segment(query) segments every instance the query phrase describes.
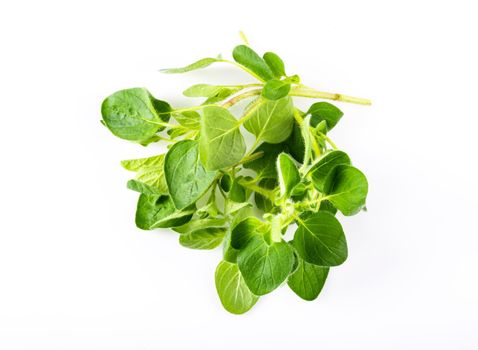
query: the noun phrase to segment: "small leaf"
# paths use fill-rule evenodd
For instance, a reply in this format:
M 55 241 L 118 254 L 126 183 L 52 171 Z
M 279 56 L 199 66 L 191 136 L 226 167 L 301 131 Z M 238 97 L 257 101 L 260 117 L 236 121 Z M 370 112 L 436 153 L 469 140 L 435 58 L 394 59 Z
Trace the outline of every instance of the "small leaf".
M 323 191 L 325 181 L 328 175 L 335 166 L 340 165 L 346 165 L 350 164 L 350 158 L 345 152 L 337 150 L 333 150 L 325 154 L 314 163 L 308 170 L 307 174 L 311 176 L 313 184 L 319 191 Z
M 196 202 L 199 197 L 206 191 L 213 182 L 216 176 L 216 171 L 206 171 L 200 161 L 197 141 L 189 140 L 184 140 L 174 144 L 166 155 L 164 167 L 165 176 L 171 198 L 178 209 L 184 208 Z
M 185 247 L 193 249 L 206 250 L 214 249 L 221 244 L 224 238 L 226 230 L 225 228 L 219 228 L 210 227 L 197 230 L 189 234 L 180 235 L 179 240 L 180 244 Z
M 270 245 L 261 237 L 254 237 L 247 245 L 246 247 L 239 252 L 237 263 L 247 285 L 254 295 L 264 295 L 271 292 L 279 286 L 285 281 L 292 270 L 294 263 L 294 254 L 289 244 L 282 242 L 275 242 Z
M 329 267 L 323 267 L 308 263 L 298 256 L 298 265 L 296 270 L 288 277 L 288 285 L 298 296 L 305 300 L 311 301 L 316 299 L 320 293 L 325 283 L 329 271 Z
M 261 78 L 266 81 L 272 79 L 274 75 L 269 67 L 263 59 L 253 50 L 249 47 L 245 45 L 239 45 L 234 48 L 233 53 L 233 57 L 236 62 L 242 65 L 250 70 L 256 74 Z
M 311 126 L 316 127 L 321 121 L 325 121 L 327 126 L 327 130 L 331 130 L 339 121 L 343 115 L 343 112 L 335 106 L 327 102 L 319 102 L 312 104 L 306 114 L 311 114 L 311 120 L 310 122 Z
M 264 60 L 271 70 L 276 78 L 281 78 L 282 76 L 286 76 L 285 68 L 284 63 L 280 57 L 276 54 L 272 52 L 266 52 L 263 56 Z
M 164 128 L 159 123 L 169 120 L 169 113 L 171 109 L 168 103 L 155 99 L 145 88 L 134 88 L 119 91 L 111 95 L 104 100 L 101 107 L 101 111 L 104 123 L 113 134 L 123 139 L 140 142 L 144 142 L 151 139 L 156 133 Z
M 217 218 L 213 219 L 209 218 L 203 219 L 194 219 L 187 223 L 183 225 L 174 228 L 174 232 L 175 231 L 181 234 L 188 234 L 198 230 L 200 230 L 211 227 L 216 228 L 226 227 L 226 219 L 222 218 Z
M 299 220 L 298 227 L 295 233 L 293 244 L 302 259 L 309 263 L 321 266 L 336 266 L 341 264 L 347 259 L 347 246 L 345 236 L 342 228 L 339 222 L 332 214 L 327 211 L 320 211 L 306 216 L 305 220 Z
M 266 100 L 259 104 L 251 114 L 248 120 L 244 123 L 244 127 L 250 132 L 255 135 L 257 140 L 263 141 L 274 144 L 280 143 L 288 138 L 292 131 L 294 120 L 292 99 L 288 96 L 275 101 Z
M 259 298 L 251 293 L 244 280 L 236 264 L 225 261 L 221 261 L 218 266 L 215 273 L 215 282 L 218 295 L 224 308 L 228 311 L 234 314 L 243 314 L 252 308 Z
M 199 130 L 200 128 L 200 118 L 201 120 L 199 113 L 198 113 L 194 111 L 186 111 L 174 115 L 174 119 L 181 125 L 190 130 Z
M 154 187 L 146 184 L 140 181 L 133 179 L 132 179 L 127 182 L 127 188 L 136 192 L 137 192 L 149 195 L 163 195 L 167 194 L 167 192 L 165 193 L 161 191 L 160 191 Z
M 159 194 L 168 195 L 168 189 L 164 173 L 164 160 L 165 154 L 145 158 L 126 160 L 120 162 L 125 169 L 133 171 L 137 171 L 136 180 L 130 180 L 128 183 L 128 188 L 146 194 Z
M 184 67 L 178 68 L 161 69 L 160 71 L 163 73 L 174 74 L 179 73 L 183 73 L 208 67 L 210 65 L 213 63 L 222 61 L 222 59 L 216 58 L 204 58 L 202 59 L 197 61 L 191 64 Z
M 220 86 L 204 84 L 198 84 L 192 86 L 183 92 L 184 95 L 190 97 L 208 97 L 207 103 L 213 103 L 221 101 L 230 96 L 234 94 L 242 89 L 241 87 L 233 86 L 229 87 L 227 86 Z
M 270 100 L 277 100 L 284 97 L 288 95 L 289 92 L 291 87 L 290 83 L 287 83 L 277 79 L 270 79 L 264 86 L 262 92 L 262 96 Z
M 324 188 L 325 198 L 330 201 L 333 205 L 345 215 L 350 216 L 356 214 L 364 207 L 368 190 L 368 183 L 364 174 L 358 169 L 348 165 L 338 165 L 330 172 L 325 181 Z
M 289 137 L 285 142 L 288 146 L 289 152 L 298 162 L 302 163 L 304 161 L 305 151 L 306 153 L 305 147 L 305 143 L 302 131 L 301 132 L 301 127 L 298 123 L 294 121 L 293 125 L 293 129 Z
M 207 170 L 216 170 L 225 168 L 233 165 L 239 162 L 242 158 L 246 150 L 246 146 L 237 121 L 234 117 L 227 109 L 220 107 L 205 107 L 204 114 L 201 123 L 201 133 L 199 143 L 199 149 L 201 160 Z
M 294 188 L 301 180 L 299 172 L 294 162 L 289 155 L 285 153 L 281 153 L 277 159 L 278 178 L 279 182 L 280 194 L 281 198 L 289 198 Z
M 276 161 L 279 154 L 287 150 L 287 145 L 283 143 L 278 144 L 262 143 L 255 151 L 252 155 L 257 153 L 262 152 L 262 156 L 259 158 L 244 164 L 244 168 L 250 169 L 254 170 L 259 178 L 277 178 L 277 170 Z
M 274 203 L 268 198 L 256 192 L 254 195 L 255 202 L 258 208 L 259 209 L 266 213 L 271 213 L 275 212 L 278 208 L 274 206 Z M 259 184 L 260 187 L 270 190 L 274 189 L 277 185 L 277 180 L 273 178 L 267 178 L 260 181 Z
M 262 235 L 266 227 L 266 223 L 262 222 L 262 221 L 255 217 L 248 217 L 243 220 L 236 225 L 231 231 L 231 246 L 237 249 L 243 249 L 254 237 Z
M 189 221 L 196 208 L 187 209 L 180 211 L 176 210 L 172 201 L 168 196 L 147 195 L 141 194 L 138 201 L 136 213 L 136 219 L 135 219 L 137 227 L 146 230 L 150 230 L 154 228 L 158 228 L 173 227 L 182 225 Z

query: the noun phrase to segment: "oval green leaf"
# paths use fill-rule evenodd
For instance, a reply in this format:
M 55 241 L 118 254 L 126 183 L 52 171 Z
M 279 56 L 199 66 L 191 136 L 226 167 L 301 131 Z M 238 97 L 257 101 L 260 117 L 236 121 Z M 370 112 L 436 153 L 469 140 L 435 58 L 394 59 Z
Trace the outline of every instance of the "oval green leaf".
M 311 176 L 314 185 L 319 191 L 323 191 L 325 181 L 332 169 L 338 165 L 346 165 L 350 164 L 350 158 L 345 152 L 337 150 L 333 150 L 325 154 L 314 163 L 308 170 L 307 174 Z
M 312 104 L 306 114 L 311 114 L 311 119 L 310 124 L 315 128 L 320 122 L 325 121 L 327 126 L 327 130 L 331 130 L 339 121 L 343 115 L 343 113 L 340 109 L 333 105 L 327 102 L 319 102 Z
M 262 237 L 253 237 L 245 248 L 240 251 L 237 260 L 239 268 L 249 289 L 256 295 L 264 295 L 271 292 L 279 286 L 285 281 L 292 270 L 294 263 L 294 256 L 292 248 L 286 242 L 274 242 L 269 246 Z
M 145 88 L 133 88 L 119 91 L 111 95 L 104 100 L 101 107 L 102 116 L 104 123 L 113 134 L 123 139 L 139 142 L 144 142 L 151 139 L 157 132 L 164 128 L 158 123 L 169 120 L 169 113 L 171 109 L 168 103 L 155 99 Z
M 332 204 L 346 216 L 350 216 L 356 214 L 365 206 L 366 198 L 368 191 L 368 183 L 366 177 L 361 171 L 354 167 L 346 165 L 339 165 L 332 169 L 325 181 L 324 186 L 325 199 L 329 200 Z
M 189 140 L 184 140 L 173 145 L 166 155 L 164 167 L 165 176 L 170 195 L 177 209 L 182 209 L 196 202 L 199 197 L 207 190 L 214 180 L 216 173 L 215 171 L 206 171 L 200 161 L 197 141 Z
M 289 198 L 294 188 L 301 180 L 299 172 L 294 162 L 289 155 L 285 153 L 281 153 L 277 159 L 277 168 L 279 184 L 281 198 Z
M 262 92 L 262 96 L 270 100 L 277 100 L 284 97 L 288 95 L 289 92 L 291 87 L 290 83 L 287 83 L 277 79 L 270 79 L 264 86 Z
M 275 144 L 279 143 L 285 140 L 290 136 L 293 126 L 294 120 L 292 99 L 288 96 L 275 101 L 266 100 L 261 102 L 252 112 L 248 120 L 244 123 L 244 127 L 250 132 L 256 136 L 256 139 L 270 143 Z
M 221 261 L 218 266 L 215 273 L 215 282 L 218 295 L 224 308 L 228 311 L 234 314 L 243 314 L 252 308 L 259 298 L 249 290 L 238 268 L 237 264 L 225 261 Z
M 222 242 L 224 238 L 226 232 L 226 228 L 208 227 L 193 232 L 185 235 L 180 235 L 179 240 L 180 244 L 185 247 L 192 249 L 204 250 L 208 250 L 213 249 L 219 246 Z
M 242 158 L 246 150 L 245 142 L 239 128 L 240 125 L 231 113 L 227 109 L 220 107 L 206 107 L 201 122 L 201 132 L 199 142 L 199 149 L 201 161 L 207 170 L 217 170 L 231 166 L 239 162 Z
M 309 263 L 321 266 L 336 266 L 342 264 L 346 259 L 348 254 L 345 236 L 342 228 L 338 220 L 329 211 L 321 211 L 306 216 L 306 220 L 299 219 L 293 242 L 294 246 L 302 259 Z
M 242 65 L 247 68 L 253 72 L 261 78 L 266 81 L 274 78 L 274 74 L 264 60 L 253 50 L 249 47 L 245 45 L 239 45 L 234 48 L 233 53 L 233 57 L 236 62 Z
M 276 54 L 272 52 L 266 52 L 263 56 L 264 60 L 271 70 L 276 78 L 281 78 L 282 76 L 286 76 L 285 67 L 283 60 Z
M 320 293 L 324 285 L 329 272 L 329 267 L 323 267 L 308 263 L 298 256 L 298 265 L 296 269 L 289 277 L 287 282 L 290 288 L 300 297 L 305 300 L 310 301 L 315 300 Z
M 170 197 L 166 196 L 151 195 L 141 194 L 138 200 L 135 219 L 137 227 L 144 230 L 150 230 L 156 228 L 162 228 L 179 226 L 184 224 L 190 220 L 196 208 L 186 209 L 180 212 L 176 209 Z

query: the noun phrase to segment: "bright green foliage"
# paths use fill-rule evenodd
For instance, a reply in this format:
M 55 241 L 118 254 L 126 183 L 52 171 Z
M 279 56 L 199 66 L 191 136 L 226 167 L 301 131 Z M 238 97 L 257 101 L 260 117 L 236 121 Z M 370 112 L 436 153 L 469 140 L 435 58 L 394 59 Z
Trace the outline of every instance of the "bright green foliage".
M 200 144 L 200 156 L 202 164 L 209 170 L 216 170 L 229 167 L 239 162 L 242 158 L 246 150 L 245 141 L 239 129 L 240 125 L 231 113 L 227 109 L 220 107 L 205 107 L 203 111 L 203 117 L 201 120 L 201 132 L 199 140 Z
M 170 149 L 165 158 L 164 171 L 167 184 L 169 189 L 169 193 L 177 209 L 181 209 L 195 203 L 210 186 L 213 182 L 216 176 L 216 172 L 212 171 L 206 171 L 199 159 L 198 141 L 184 140 L 177 143 Z
M 109 128 L 112 133 L 121 138 L 132 141 L 143 142 L 151 138 L 159 131 L 164 129 L 162 122 L 168 121 L 169 117 L 170 107 L 168 103 L 155 99 L 145 88 L 133 88 L 116 92 L 104 100 L 101 109 L 104 124 Z
M 356 214 L 365 207 L 368 183 L 362 172 L 353 166 L 349 156 L 337 148 L 329 134 L 343 116 L 342 111 L 326 101 L 314 101 L 305 113 L 295 106 L 293 97 L 332 98 L 347 102 L 369 104 L 369 101 L 340 94 L 322 93 L 302 84 L 298 75 L 287 75 L 284 63 L 280 57 L 272 52 L 266 52 L 262 57 L 247 45 L 238 45 L 232 53 L 233 61 L 221 58 L 204 58 L 185 67 L 162 70 L 166 73 L 183 73 L 207 67 L 216 62 L 231 64 L 250 74 L 255 80 L 248 84 L 228 85 L 195 84 L 184 90 L 184 96 L 202 100 L 191 107 L 173 108 L 166 102 L 156 99 L 144 87 L 120 90 L 105 99 L 101 107 L 102 123 L 116 136 L 145 146 L 160 142 L 165 146 L 162 151 L 148 157 L 121 161 L 122 166 L 136 175 L 126 183 L 128 188 L 139 193 L 135 219 L 137 227 L 144 230 L 169 228 L 177 234 L 180 245 L 190 249 L 209 250 L 222 246 L 223 258 L 216 269 L 215 282 L 220 301 L 226 310 L 235 314 L 245 313 L 254 306 L 260 297 L 286 284 L 303 300 L 314 300 L 320 294 L 331 267 L 342 264 L 348 256 L 346 238 L 338 218 Z M 285 234 L 293 223 L 298 227 L 291 241 Z M 238 109 L 242 100 L 250 100 Z
M 253 109 L 244 125 L 245 128 L 250 132 L 255 135 L 258 140 L 274 144 L 284 141 L 288 138 L 292 131 L 294 118 L 293 113 L 293 106 L 292 99 L 288 96 L 287 96 L 275 101 L 265 100 L 261 100 L 255 108 Z
M 226 310 L 234 314 L 242 314 L 246 312 L 254 306 L 258 299 L 258 297 L 251 292 L 247 286 L 238 268 L 237 264 L 225 261 L 221 261 L 216 269 L 215 278 L 215 282 L 217 291 L 222 304 Z

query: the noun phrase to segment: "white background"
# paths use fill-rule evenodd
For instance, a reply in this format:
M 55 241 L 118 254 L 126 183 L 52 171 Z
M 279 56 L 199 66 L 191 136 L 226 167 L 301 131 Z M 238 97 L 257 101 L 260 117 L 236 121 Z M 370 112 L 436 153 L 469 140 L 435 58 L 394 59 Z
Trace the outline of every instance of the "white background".
M 204 1 L 5 1 L 0 4 L 0 180 L 0 349 L 478 349 L 477 161 L 477 11 L 472 1 Z M 216 295 L 213 277 L 221 252 L 193 251 L 178 246 L 176 235 L 167 230 L 147 232 L 134 227 L 135 194 L 124 187 L 130 175 L 119 166 L 119 160 L 158 153 L 161 147 L 142 147 L 116 138 L 99 124 L 101 100 L 112 92 L 127 87 L 144 86 L 176 107 L 192 104 L 180 92 L 193 83 L 247 81 L 247 76 L 224 64 L 182 76 L 160 75 L 158 68 L 183 65 L 201 57 L 229 53 L 239 41 L 237 31 L 243 29 L 258 52 L 273 50 L 284 58 L 289 73 L 301 74 L 305 83 L 323 90 L 373 98 L 373 107 L 340 104 L 346 115 L 331 136 L 369 177 L 368 213 L 342 219 L 351 253 L 347 263 L 333 270 L 321 295 L 314 303 L 300 300 L 286 286 L 261 299 L 252 311 L 240 317 L 224 312 Z

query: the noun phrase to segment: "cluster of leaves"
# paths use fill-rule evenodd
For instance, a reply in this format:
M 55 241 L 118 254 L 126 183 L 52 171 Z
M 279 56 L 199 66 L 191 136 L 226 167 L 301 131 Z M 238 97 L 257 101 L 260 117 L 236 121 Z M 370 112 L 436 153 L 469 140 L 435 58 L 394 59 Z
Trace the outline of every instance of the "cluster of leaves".
M 145 158 L 122 161 L 123 168 L 136 172 L 136 177 L 128 182 L 128 188 L 140 193 L 136 213 L 136 225 L 142 229 L 171 228 L 178 233 L 180 245 L 194 249 L 211 249 L 223 245 L 223 258 L 216 270 L 215 278 L 218 295 L 226 310 L 238 314 L 248 311 L 261 296 L 271 292 L 285 282 L 300 298 L 313 301 L 319 295 L 331 267 L 342 264 L 347 258 L 347 244 L 343 229 L 335 215 L 338 210 L 345 216 L 354 215 L 364 208 L 368 187 L 366 176 L 353 166 L 347 154 L 337 149 L 328 135 L 344 114 L 338 108 L 328 102 L 315 102 L 305 113 L 295 107 L 291 96 L 321 96 L 347 101 L 342 95 L 317 92 L 301 84 L 298 75 L 288 76 L 278 55 L 268 51 L 261 57 L 247 45 L 238 45 L 233 52 L 234 61 L 217 58 L 205 58 L 183 68 L 167 69 L 165 73 L 181 73 L 206 67 L 215 62 L 231 63 L 251 74 L 258 82 L 244 85 L 194 85 L 183 92 L 186 97 L 204 98 L 203 104 L 190 108 L 174 109 L 167 102 L 154 98 L 145 88 L 135 88 L 118 91 L 105 99 L 101 109 L 104 124 L 115 136 L 145 145 L 163 140 L 169 145 L 167 153 Z M 245 99 L 251 100 L 238 118 L 229 111 L 230 107 Z M 287 242 L 285 235 L 290 224 L 298 224 L 293 239 Z M 248 147 L 243 136 L 245 130 L 255 136 L 255 143 Z M 360 103 L 360 99 L 350 98 L 349 102 Z

